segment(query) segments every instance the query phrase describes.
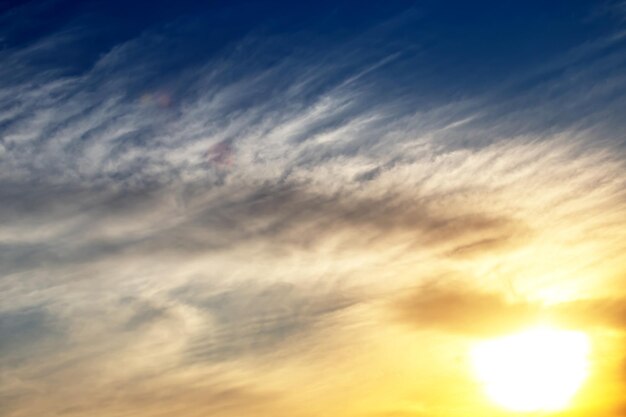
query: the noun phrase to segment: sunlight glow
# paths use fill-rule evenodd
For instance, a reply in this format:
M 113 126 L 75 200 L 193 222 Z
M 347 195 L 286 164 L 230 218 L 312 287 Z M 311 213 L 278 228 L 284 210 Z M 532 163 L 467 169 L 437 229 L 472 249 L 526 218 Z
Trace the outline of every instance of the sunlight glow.
M 495 403 L 509 410 L 518 412 L 557 411 L 566 408 L 588 375 L 588 357 L 590 346 L 588 338 L 583 332 L 560 330 L 548 327 L 536 327 L 520 333 L 479 343 L 471 352 L 473 365 L 478 379 L 485 384 L 486 393 Z

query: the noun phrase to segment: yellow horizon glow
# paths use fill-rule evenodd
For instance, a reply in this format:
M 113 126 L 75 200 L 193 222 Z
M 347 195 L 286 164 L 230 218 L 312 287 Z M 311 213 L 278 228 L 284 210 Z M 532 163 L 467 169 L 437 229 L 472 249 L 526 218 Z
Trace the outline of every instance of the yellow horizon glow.
M 582 332 L 557 329 L 545 326 L 540 326 L 515 334 L 478 343 L 472 350 L 471 354 L 474 370 L 478 378 L 484 385 L 487 396 L 495 403 L 508 410 L 516 412 L 560 411 L 568 407 L 572 399 L 588 376 L 588 356 L 590 349 L 589 337 Z

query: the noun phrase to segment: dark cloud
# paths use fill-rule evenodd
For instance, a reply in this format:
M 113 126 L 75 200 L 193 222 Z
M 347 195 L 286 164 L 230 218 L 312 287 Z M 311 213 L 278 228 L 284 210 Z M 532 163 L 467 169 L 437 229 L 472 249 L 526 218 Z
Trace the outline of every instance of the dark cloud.
M 522 243 L 531 233 L 526 226 L 515 219 L 456 208 L 473 199 L 472 192 L 466 191 L 458 195 L 422 195 L 418 188 L 410 195 L 401 191 L 391 191 L 381 196 L 368 196 L 353 192 L 321 193 L 306 185 L 285 184 L 243 187 L 231 195 L 215 194 L 215 198 L 205 199 L 215 190 L 198 186 L 190 194 L 182 188 L 165 188 L 131 192 L 82 191 L 74 194 L 68 191 L 14 194 L 0 214 L 8 222 L 23 223 L 23 230 L 30 230 L 33 237 L 25 242 L 0 243 L 4 273 L 43 267 L 50 268 L 91 262 L 109 257 L 130 255 L 151 256 L 155 253 L 169 252 L 189 255 L 232 248 L 243 242 L 262 242 L 274 250 L 314 248 L 330 239 L 340 237 L 343 242 L 338 251 L 371 247 L 398 238 L 403 239 L 416 248 L 436 248 L 449 257 L 466 257 L 492 253 Z M 64 228 L 54 228 L 54 222 L 69 224 Z M 109 231 L 121 228 L 126 231 L 113 234 Z
M 456 203 L 461 205 L 463 200 L 447 195 L 443 196 L 421 195 L 418 188 L 410 196 L 402 192 L 395 193 L 391 191 L 383 196 L 365 196 L 350 192 L 330 194 L 313 191 L 305 185 L 297 186 L 284 185 L 280 186 L 266 186 L 244 194 L 240 198 L 216 202 L 186 223 L 167 233 L 169 238 L 194 242 L 199 248 L 211 242 L 217 245 L 258 239 L 287 247 L 314 247 L 329 237 L 336 237 L 345 232 L 345 249 L 365 247 L 405 234 L 411 235 L 409 239 L 415 246 L 435 247 L 439 245 L 451 255 L 475 253 L 492 250 L 515 243 L 526 237 L 528 230 L 524 225 L 514 219 L 446 208 Z
M 509 302 L 500 294 L 470 287 L 461 281 L 447 280 L 441 282 L 433 281 L 422 285 L 393 301 L 391 307 L 394 315 L 400 322 L 421 330 L 433 330 L 457 333 L 472 336 L 480 336 L 493 335 L 510 332 L 515 329 L 531 324 L 541 317 L 542 311 L 541 307 L 527 302 Z
M 175 292 L 175 297 L 198 308 L 209 316 L 207 329 L 191 340 L 186 353 L 189 361 L 215 361 L 236 359 L 244 355 L 261 355 L 273 352 L 292 342 L 296 336 L 303 338 L 335 313 L 350 307 L 359 301 L 354 295 L 337 289 L 322 291 L 319 287 L 307 288 L 287 283 L 279 283 L 266 285 L 251 282 L 228 290 L 215 289 L 207 295 L 196 287 L 181 288 Z
M 445 278 L 423 284 L 394 300 L 391 306 L 396 318 L 401 322 L 419 329 L 430 329 L 479 336 L 510 332 L 518 328 L 542 321 L 554 322 L 566 327 L 577 328 L 602 327 L 626 333 L 626 301 L 622 298 L 600 298 L 584 299 L 548 305 L 521 300 L 509 300 L 503 294 L 468 286 L 467 282 Z
M 60 323 L 46 308 L 39 306 L 0 312 L 0 363 L 4 366 L 13 366 L 23 364 L 35 355 L 45 355 L 47 351 L 56 350 L 63 341 L 64 330 Z
M 146 327 L 162 321 L 171 317 L 171 313 L 167 307 L 156 305 L 146 300 L 128 299 L 124 299 L 123 303 L 130 306 L 130 311 L 126 320 L 122 326 L 123 330 L 130 331 L 135 331 L 142 330 Z
M 626 332 L 626 298 L 620 297 L 614 298 L 600 298 L 582 299 L 560 304 L 553 308 L 553 314 L 559 321 L 573 325 L 597 326 L 610 328 L 624 332 Z

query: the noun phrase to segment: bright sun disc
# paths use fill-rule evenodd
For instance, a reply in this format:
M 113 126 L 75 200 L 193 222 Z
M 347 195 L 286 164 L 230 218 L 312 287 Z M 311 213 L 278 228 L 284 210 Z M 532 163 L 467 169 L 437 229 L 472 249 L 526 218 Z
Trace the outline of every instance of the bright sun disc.
M 476 345 L 471 353 L 473 365 L 478 379 L 485 384 L 486 393 L 494 402 L 509 410 L 519 412 L 556 411 L 564 409 L 587 377 L 588 371 L 588 356 L 590 344 L 587 336 L 582 332 L 560 330 L 547 327 L 538 327 L 516 334 L 482 342 Z

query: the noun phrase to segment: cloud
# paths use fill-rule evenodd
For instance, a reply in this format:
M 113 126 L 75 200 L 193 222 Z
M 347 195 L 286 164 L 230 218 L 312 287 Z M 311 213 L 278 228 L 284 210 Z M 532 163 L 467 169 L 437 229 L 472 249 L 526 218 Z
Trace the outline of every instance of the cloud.
M 623 297 L 609 298 L 581 298 L 570 301 L 548 304 L 522 299 L 517 295 L 487 289 L 475 286 L 457 277 L 445 276 L 439 279 L 427 281 L 399 295 L 390 302 L 389 307 L 395 319 L 417 330 L 431 330 L 454 333 L 469 336 L 489 336 L 512 332 L 517 329 L 544 322 L 553 323 L 575 329 L 609 329 L 626 335 L 626 311 Z
M 89 384 L 79 384 L 70 377 L 59 379 L 59 386 L 46 387 L 46 396 L 41 398 L 36 390 L 3 393 L 3 411 L 10 413 L 19 413 L 26 409 L 42 415 L 46 413 L 55 413 L 60 415 L 77 416 L 96 411 L 102 415 L 122 413 L 133 416 L 158 416 L 165 412 L 194 414 L 209 413 L 216 415 L 237 416 L 242 414 L 272 415 L 270 409 L 280 408 L 280 399 L 277 393 L 252 387 L 242 382 L 221 381 L 219 375 L 213 375 L 210 381 L 181 377 L 178 384 L 155 375 L 141 379 L 118 380 L 113 384 L 103 383 L 93 378 Z
M 524 301 L 508 301 L 502 294 L 477 288 L 473 288 L 463 281 L 447 279 L 439 281 L 433 281 L 422 284 L 412 291 L 402 295 L 392 302 L 391 308 L 396 318 L 401 322 L 413 327 L 418 330 L 431 330 L 449 332 L 472 336 L 482 336 L 495 335 L 513 331 L 513 329 L 525 327 L 535 322 L 542 316 L 542 306 Z
M 265 285 L 251 282 L 231 289 L 215 289 L 207 292 L 193 286 L 176 290 L 174 294 L 176 298 L 199 309 L 207 315 L 206 328 L 194 336 L 190 341 L 185 354 L 188 361 L 220 361 L 237 359 L 244 355 L 261 356 L 279 351 L 281 347 L 294 343 L 294 338 L 301 338 L 314 331 L 317 326 L 322 326 L 332 315 L 350 307 L 360 301 L 352 294 L 335 290 L 322 291 L 318 288 L 302 288 L 289 283 L 280 283 Z
M 123 300 L 133 305 L 133 306 L 131 315 L 123 325 L 122 328 L 127 331 L 135 331 L 140 330 L 145 327 L 159 322 L 170 317 L 170 312 L 167 307 L 154 305 L 146 301 L 129 299 L 130 300 Z
M 0 351 L 2 355 L 2 365 L 7 367 L 28 361 L 34 355 L 40 354 L 47 350 L 57 348 L 62 344 L 64 331 L 57 319 L 42 306 L 0 312 Z
M 570 324 L 583 324 L 587 326 L 597 326 L 620 331 L 626 333 L 626 299 L 620 296 L 613 298 L 584 298 L 570 302 L 560 304 L 555 307 L 555 314 L 560 321 Z
M 421 194 L 418 188 L 410 195 L 397 191 L 375 195 L 347 190 L 330 193 L 317 190 L 305 184 L 287 184 L 280 185 L 242 186 L 230 194 L 215 193 L 211 199 L 212 188 L 198 188 L 187 194 L 184 188 L 160 189 L 133 193 L 78 189 L 55 189 L 21 193 L 10 188 L 3 190 L 7 203 L 0 212 L 7 221 L 4 231 L 3 267 L 6 273 L 43 267 L 53 268 L 74 264 L 82 264 L 129 253 L 148 256 L 160 252 L 189 254 L 230 249 L 242 243 L 263 243 L 276 249 L 320 247 L 338 237 L 345 241 L 344 250 L 355 250 L 398 238 L 417 247 L 437 248 L 453 257 L 466 257 L 496 252 L 524 241 L 530 232 L 522 222 L 496 214 L 490 215 L 471 210 L 448 211 L 442 207 L 464 201 L 464 196 Z

